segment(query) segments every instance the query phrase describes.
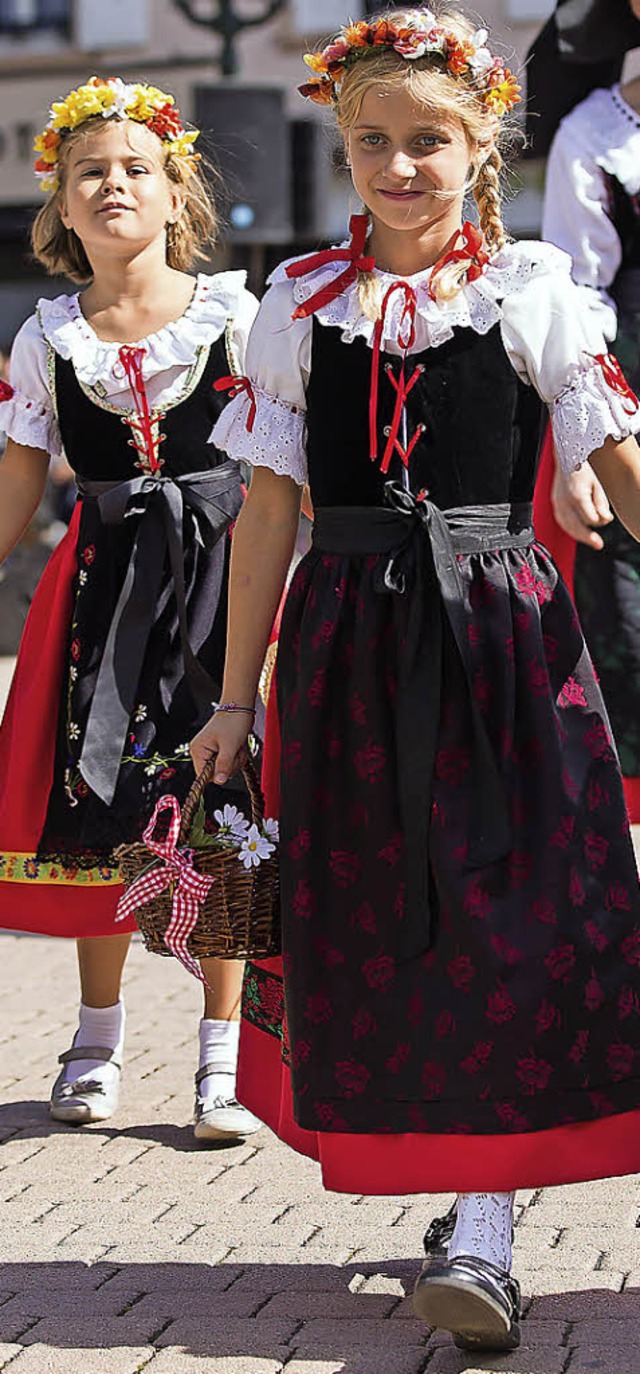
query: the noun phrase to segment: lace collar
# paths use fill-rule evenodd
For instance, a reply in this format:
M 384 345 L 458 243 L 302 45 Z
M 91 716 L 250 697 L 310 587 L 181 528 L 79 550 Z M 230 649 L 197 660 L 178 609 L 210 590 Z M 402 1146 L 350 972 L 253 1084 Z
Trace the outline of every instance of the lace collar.
M 562 123 L 575 144 L 579 155 L 614 176 L 629 194 L 635 196 L 640 189 L 640 116 L 626 101 L 622 95 L 620 86 L 617 82 L 612 88 L 594 90 Z
M 212 344 L 224 331 L 228 323 L 237 313 L 239 298 L 244 289 L 246 274 L 243 270 L 212 275 L 200 273 L 196 279 L 192 298 L 183 315 L 138 342 L 147 350 L 142 364 L 145 381 L 171 368 L 190 366 L 195 362 L 199 347 Z M 44 338 L 64 360 L 71 359 L 79 381 L 89 386 L 108 382 L 110 394 L 129 385 L 118 357 L 119 343 L 102 341 L 84 318 L 77 293 L 38 301 L 37 314 Z
M 451 338 L 456 328 L 472 328 L 476 333 L 485 334 L 502 318 L 502 302 L 506 296 L 521 288 L 538 268 L 569 273 L 571 264 L 569 256 L 550 244 L 539 242 L 522 242 L 505 245 L 474 281 L 465 283 L 451 300 L 434 300 L 430 294 L 431 269 L 403 278 L 375 269 L 373 275 L 379 284 L 381 300 L 394 282 L 405 281 L 415 293 L 416 309 L 416 337 L 412 352 L 439 346 Z M 338 327 L 345 342 L 350 343 L 361 337 L 371 347 L 374 341 L 375 323 L 363 314 L 355 281 L 330 303 L 317 309 L 314 316 L 323 324 Z M 285 271 L 290 262 L 283 262 L 270 277 L 269 284 L 288 283 L 295 305 L 301 305 L 344 270 L 344 262 L 328 262 L 307 275 L 291 280 Z M 383 350 L 393 352 L 403 351 L 398 342 L 402 335 L 404 307 L 402 295 L 399 291 L 390 300 L 385 316 L 381 346 Z

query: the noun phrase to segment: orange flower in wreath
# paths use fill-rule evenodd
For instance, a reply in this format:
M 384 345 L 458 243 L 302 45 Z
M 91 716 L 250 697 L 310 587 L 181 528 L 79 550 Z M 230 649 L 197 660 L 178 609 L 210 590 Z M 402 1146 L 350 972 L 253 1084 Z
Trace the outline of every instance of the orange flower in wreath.
M 324 79 L 313 80 L 305 84 L 298 88 L 299 92 L 303 97 L 311 99 L 316 104 L 325 106 L 333 103 L 335 95 L 335 86 L 332 78 L 322 78 Z
M 349 25 L 343 31 L 344 38 L 350 48 L 362 48 L 370 45 L 370 25 L 365 21 L 359 21 Z
M 485 103 L 491 112 L 498 117 L 502 117 L 506 113 L 521 99 L 521 88 L 510 70 L 506 69 L 497 74 L 498 79 L 485 96 Z

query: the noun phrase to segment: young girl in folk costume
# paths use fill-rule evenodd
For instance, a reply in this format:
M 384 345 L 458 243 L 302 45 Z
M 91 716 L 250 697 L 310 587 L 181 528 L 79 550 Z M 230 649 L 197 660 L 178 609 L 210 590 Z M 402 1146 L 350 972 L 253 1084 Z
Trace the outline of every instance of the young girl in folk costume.
M 94 78 L 53 106 L 47 127 L 38 141 L 36 170 L 51 194 L 34 222 L 33 249 L 46 268 L 85 284 L 82 293 L 42 301 L 15 339 L 9 387 L 2 389 L 2 426 L 10 437 L 0 468 L 0 557 L 8 555 L 40 501 L 49 459 L 64 453 L 76 476 L 81 496 L 70 529 L 46 569 L 28 617 L 0 739 L 0 925 L 78 938 L 82 998 L 80 1023 L 53 1090 L 51 1112 L 58 1120 L 79 1123 L 106 1119 L 116 1107 L 124 1034 L 120 978 L 134 922 L 114 923 L 121 885 L 113 850 L 140 836 L 160 795 L 171 792 L 183 798 L 193 778 L 188 741 L 219 693 L 225 641 L 229 529 L 242 504 L 239 467 L 207 442 L 226 399 L 219 380 L 242 367 L 245 342 L 257 304 L 245 289 L 243 273 L 192 276 L 189 270 L 215 230 L 215 211 L 193 150 L 197 132 L 186 132 L 172 97 L 148 85 Z M 259 1125 L 234 1099 L 242 965 L 205 961 L 206 989 L 196 1101 L 196 1134 L 203 1138 L 238 1137 Z
M 573 279 L 583 288 L 632 387 L 640 389 L 640 81 L 603 86 L 602 60 L 605 56 L 620 69 L 625 51 L 640 46 L 640 0 L 584 0 L 580 6 L 561 0 L 547 28 L 556 33 L 555 45 L 542 35 L 533 49 L 531 128 L 534 154 L 544 153 L 555 130 L 547 170 L 542 236 L 571 254 Z M 640 821 L 640 548 L 610 509 L 604 490 L 588 463 L 575 473 L 565 474 L 547 444 L 536 501 L 536 529 L 565 568 L 603 693 L 619 753 L 631 821 Z M 578 58 L 582 100 L 572 110 L 564 78 Z M 543 101 L 543 128 L 537 131 L 537 106 Z
M 507 244 L 499 212 L 500 120 L 518 94 L 513 78 L 460 13 L 406 9 L 350 26 L 312 63 L 317 75 L 302 91 L 334 104 L 356 190 L 367 207 L 343 247 L 277 269 L 249 338 L 246 387 L 226 408 L 214 431 L 217 444 L 256 466 L 234 537 L 228 649 L 222 705 L 191 746 L 196 765 L 217 751 L 216 779 L 224 784 L 243 754 L 255 689 L 297 526 L 300 487 L 308 477 L 315 514 L 312 550 L 296 569 L 282 619 L 276 672 L 280 722 L 283 963 L 248 970 L 239 1088 L 243 1101 L 295 1147 L 319 1160 L 327 1188 L 373 1194 L 455 1190 L 456 1210 L 426 1238 L 437 1245 L 416 1283 L 415 1310 L 431 1324 L 449 1328 L 463 1348 L 511 1348 L 519 1339 L 519 1291 L 510 1274 L 513 1189 L 634 1171 L 640 1162 L 640 895 L 618 768 L 600 693 L 566 589 L 531 528 L 531 503 L 543 411 L 551 408 L 558 447 L 569 468 L 588 457 L 633 531 L 640 535 L 640 463 L 627 387 L 560 254 L 545 244 Z M 461 222 L 464 194 L 473 187 L 482 231 Z

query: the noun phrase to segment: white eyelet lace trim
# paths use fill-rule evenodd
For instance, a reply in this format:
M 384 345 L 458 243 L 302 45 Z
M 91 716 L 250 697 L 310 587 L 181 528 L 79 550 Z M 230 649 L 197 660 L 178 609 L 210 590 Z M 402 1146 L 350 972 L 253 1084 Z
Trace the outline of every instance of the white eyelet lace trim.
M 577 372 L 555 400 L 551 410 L 552 426 L 555 445 L 563 472 L 569 473 L 580 467 L 594 451 L 601 447 L 607 436 L 619 441 L 640 431 L 640 407 L 630 414 L 625 407 L 630 403 L 608 386 L 598 362 L 593 362 L 589 367 Z
M 213 275 L 198 274 L 192 298 L 183 315 L 138 342 L 145 348 L 143 367 L 145 381 L 171 368 L 191 365 L 195 362 L 199 347 L 210 345 L 223 334 L 229 319 L 237 315 L 239 298 L 245 286 L 246 273 L 241 270 Z M 37 312 L 44 337 L 64 360 L 72 359 L 78 380 L 88 386 L 108 383 L 109 395 L 128 389 L 128 382 L 119 360 L 120 343 L 102 341 L 83 317 L 77 293 L 71 296 L 62 295 L 52 300 L 40 299 Z
M 267 466 L 277 474 L 289 476 L 299 485 L 304 485 L 307 479 L 306 441 L 306 421 L 303 413 L 252 384 L 256 408 L 252 431 L 246 430 L 252 402 L 246 393 L 239 394 L 226 405 L 211 434 L 210 441 L 232 458 L 245 461 L 253 466 Z
M 53 409 L 42 405 L 15 390 L 13 396 L 8 400 L 0 403 L 0 430 L 17 443 L 25 446 L 46 450 L 54 460 L 64 455 L 59 429 Z
M 412 352 L 440 346 L 452 337 L 455 329 L 469 327 L 479 334 L 486 334 L 502 317 L 502 302 L 505 297 L 520 290 L 538 270 L 570 273 L 571 259 L 553 245 L 535 242 L 505 244 L 474 282 L 466 282 L 451 300 L 433 300 L 429 293 L 431 269 L 402 279 L 414 288 L 417 300 L 416 337 Z M 315 311 L 315 317 L 323 324 L 340 328 L 343 342 L 350 343 L 360 336 L 372 347 L 375 323 L 362 313 L 356 281 L 331 302 Z M 306 277 L 292 280 L 286 276 L 287 262 L 279 266 L 269 279 L 270 284 L 289 281 L 295 303 L 301 305 L 344 271 L 345 262 L 329 262 Z M 396 353 L 404 351 L 397 341 L 401 329 L 403 305 L 399 292 L 391 298 L 385 317 L 385 328 L 382 344 L 384 351 Z M 399 277 L 375 270 L 382 296 Z
M 481 1193 L 459 1194 L 457 1198 L 457 1216 L 455 1229 L 448 1248 L 449 1260 L 460 1254 L 470 1255 L 487 1260 L 508 1272 L 511 1270 L 513 1211 L 515 1192 L 503 1193 Z

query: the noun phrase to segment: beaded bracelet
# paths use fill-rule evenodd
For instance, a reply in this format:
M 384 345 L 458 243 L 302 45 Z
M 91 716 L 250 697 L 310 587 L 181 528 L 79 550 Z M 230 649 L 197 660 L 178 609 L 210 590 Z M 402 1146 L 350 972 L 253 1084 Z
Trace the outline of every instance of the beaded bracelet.
M 255 717 L 256 712 L 254 707 L 243 706 L 235 702 L 230 702 L 224 704 L 213 702 L 211 703 L 215 712 L 244 713 L 248 713 Z

